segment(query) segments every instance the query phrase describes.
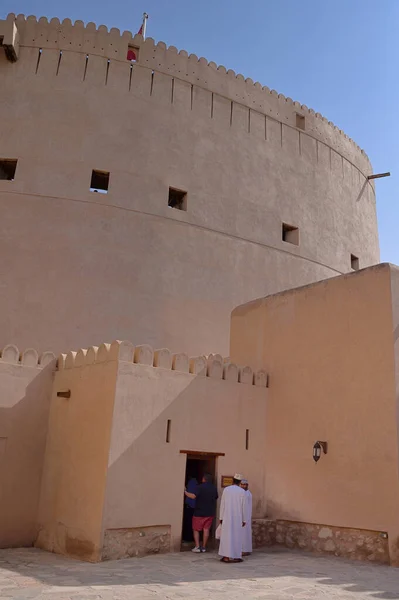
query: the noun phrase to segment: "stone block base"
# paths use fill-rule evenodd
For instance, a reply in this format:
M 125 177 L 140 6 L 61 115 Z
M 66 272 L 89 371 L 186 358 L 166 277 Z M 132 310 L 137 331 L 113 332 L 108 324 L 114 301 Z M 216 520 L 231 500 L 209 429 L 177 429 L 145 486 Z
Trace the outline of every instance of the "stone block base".
M 258 548 L 276 545 L 280 545 L 290 548 L 296 548 L 308 551 L 324 553 L 347 558 L 389 564 L 390 562 L 388 539 L 388 535 L 384 532 L 345 528 L 305 523 L 282 520 L 254 519 L 252 523 L 253 547 Z
M 154 526 L 138 528 L 112 529 L 105 531 L 104 542 L 102 552 L 102 560 L 110 560 L 133 557 L 138 557 L 150 554 L 165 553 L 171 551 L 171 538 L 170 525 L 165 526 Z
M 276 536 L 276 522 L 272 520 L 268 519 L 253 519 L 252 524 L 252 528 L 253 548 L 259 548 L 274 545 Z
M 372 531 L 337 527 L 287 521 L 278 519 L 275 524 L 275 544 L 281 544 L 289 548 L 299 548 L 304 550 L 330 554 L 337 556 L 359 560 L 364 560 L 386 564 L 390 563 L 387 533 Z

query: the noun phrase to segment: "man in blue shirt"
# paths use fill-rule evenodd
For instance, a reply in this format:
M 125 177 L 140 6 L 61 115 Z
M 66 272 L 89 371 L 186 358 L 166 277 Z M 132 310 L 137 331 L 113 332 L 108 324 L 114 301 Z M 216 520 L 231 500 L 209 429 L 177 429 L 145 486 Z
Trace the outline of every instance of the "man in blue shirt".
M 217 490 L 215 486 L 212 482 L 212 476 L 209 474 L 205 474 L 202 479 L 202 483 L 198 487 L 195 493 L 190 493 L 186 489 L 185 494 L 187 498 L 192 499 L 196 502 L 192 521 L 194 536 L 195 546 L 191 551 L 197 553 L 202 552 L 206 552 L 206 547 L 212 525 L 216 511 L 216 503 L 218 496 Z M 200 532 L 203 531 L 203 542 L 200 547 Z

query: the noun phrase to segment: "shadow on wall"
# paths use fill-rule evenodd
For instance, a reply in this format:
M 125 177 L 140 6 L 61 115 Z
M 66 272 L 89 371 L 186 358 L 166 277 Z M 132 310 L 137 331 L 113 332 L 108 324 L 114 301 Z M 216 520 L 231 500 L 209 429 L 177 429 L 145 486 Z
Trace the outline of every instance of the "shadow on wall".
M 125 371 L 119 380 L 115 405 L 105 504 L 105 530 L 170 525 L 172 548 L 178 549 L 180 542 L 185 480 L 186 456 L 181 450 L 205 452 L 226 453 L 217 459 L 216 471 L 219 484 L 221 474 L 228 474 L 241 469 L 251 481 L 259 517 L 265 517 L 264 484 L 264 434 L 266 414 L 266 388 L 243 383 L 238 383 L 185 373 L 136 365 L 123 365 Z M 246 429 L 250 430 L 250 445 L 246 451 Z
M 54 364 L 49 364 L 42 369 L 1 363 L 2 384 L 3 382 L 0 412 L 0 438 L 3 442 L 0 448 L 0 547 L 32 546 L 37 533 L 37 514 L 46 442 Z M 18 399 L 18 390 L 23 388 L 25 377 L 28 383 Z M 11 406 L 4 406 L 7 402 Z

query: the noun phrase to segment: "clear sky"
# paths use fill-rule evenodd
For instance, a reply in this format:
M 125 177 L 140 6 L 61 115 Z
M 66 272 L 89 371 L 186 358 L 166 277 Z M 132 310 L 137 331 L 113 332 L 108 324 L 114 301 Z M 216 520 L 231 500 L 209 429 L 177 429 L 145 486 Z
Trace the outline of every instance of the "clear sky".
M 204 57 L 253 79 L 320 112 L 355 140 L 369 155 L 375 172 L 391 171 L 391 177 L 377 181 L 377 205 L 382 260 L 399 264 L 399 205 L 397 201 L 399 146 L 399 0 L 218 0 L 67 0 L 0 0 L 0 19 L 9 12 L 51 17 L 79 19 L 135 32 L 140 27 L 143 10 L 149 13 L 147 36 Z

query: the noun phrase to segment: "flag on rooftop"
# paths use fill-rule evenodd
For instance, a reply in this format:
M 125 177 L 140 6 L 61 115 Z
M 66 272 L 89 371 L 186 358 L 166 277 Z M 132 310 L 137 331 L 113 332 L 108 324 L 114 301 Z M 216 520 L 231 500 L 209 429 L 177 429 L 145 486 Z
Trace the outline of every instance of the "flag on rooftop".
M 143 20 L 141 25 L 137 33 L 138 35 L 142 35 L 145 40 L 146 30 L 146 26 L 148 17 L 148 13 L 143 13 Z M 137 59 L 137 55 L 135 49 L 131 47 L 128 48 L 127 56 L 127 60 L 134 61 L 134 63 Z

